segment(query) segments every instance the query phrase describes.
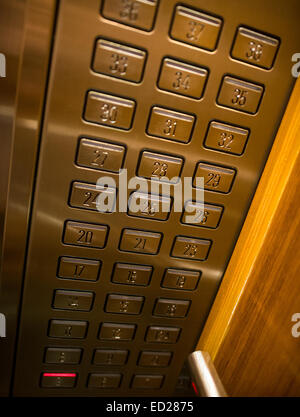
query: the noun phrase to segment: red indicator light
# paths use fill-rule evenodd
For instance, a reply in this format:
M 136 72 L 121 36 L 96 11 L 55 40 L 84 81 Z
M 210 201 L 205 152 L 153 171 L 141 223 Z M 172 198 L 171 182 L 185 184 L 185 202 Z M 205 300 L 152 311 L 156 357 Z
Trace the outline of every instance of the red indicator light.
M 198 391 L 194 382 L 192 380 L 191 384 L 192 382 L 192 386 L 196 395 L 199 396 L 199 395 Z
M 43 373 L 43 377 L 76 377 L 76 373 Z

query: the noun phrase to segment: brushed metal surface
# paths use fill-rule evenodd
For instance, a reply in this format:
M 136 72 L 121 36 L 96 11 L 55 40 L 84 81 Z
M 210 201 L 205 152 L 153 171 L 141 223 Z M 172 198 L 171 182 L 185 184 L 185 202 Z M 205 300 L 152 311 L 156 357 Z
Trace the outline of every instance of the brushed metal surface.
M 186 0 L 185 5 L 209 16 L 220 16 L 224 23 L 218 27 L 219 38 L 214 40 L 214 52 L 169 37 L 174 11 L 177 4 L 176 0 L 160 1 L 152 32 L 141 30 L 101 16 L 101 1 L 64 0 L 60 3 L 43 133 L 30 239 L 14 390 L 15 395 L 163 395 L 172 395 L 184 360 L 195 346 L 224 272 L 254 192 L 294 82 L 291 73 L 291 56 L 299 46 L 299 29 L 297 25 L 298 0 L 292 1 L 282 7 L 281 1 L 248 1 L 241 4 L 239 0 L 221 1 Z M 223 174 L 224 168 L 235 174 L 226 194 L 205 189 L 205 201 L 212 205 L 224 207 L 222 218 L 217 229 L 202 228 L 180 223 L 182 213 L 172 211 L 168 220 L 159 222 L 148 218 L 137 218 L 120 212 L 104 213 L 68 205 L 71 186 L 75 182 L 89 185 L 96 184 L 98 177 L 108 174 L 75 164 L 79 137 L 85 137 L 126 147 L 125 167 L 129 178 L 135 175 L 151 176 L 156 159 L 155 154 L 175 162 L 174 169 L 184 177 L 193 177 L 199 162 L 215 167 Z M 148 57 L 142 82 L 138 84 L 96 73 L 91 68 L 92 56 L 95 42 L 99 37 L 147 51 Z M 242 25 L 279 37 L 281 42 L 273 67 L 270 71 L 231 58 L 230 52 L 237 28 Z M 197 100 L 174 93 L 160 90 L 157 83 L 162 62 L 166 57 L 209 69 L 209 74 L 203 98 Z M 190 143 L 182 143 L 147 135 L 146 129 L 150 111 L 155 106 L 195 116 L 196 120 Z M 105 125 L 84 120 L 86 98 L 89 90 L 136 104 L 128 130 L 114 128 L 114 117 Z M 258 110 L 255 115 L 218 105 L 217 99 L 222 81 L 229 74 L 233 78 L 264 87 L 264 93 Z M 205 148 L 203 144 L 208 125 L 213 120 L 250 130 L 246 151 L 239 156 Z M 130 350 L 127 363 L 114 371 L 122 375 L 119 389 L 91 390 L 87 386 L 90 374 L 110 374 L 110 367 L 97 368 L 91 363 L 95 348 Z M 62 241 L 65 220 L 109 226 L 109 236 L 105 248 L 99 249 L 66 245 Z M 132 382 L 135 374 L 142 380 L 146 373 L 137 363 L 141 351 L 149 349 L 174 353 L 171 367 L 151 369 L 147 374 L 157 376 L 162 385 L 159 390 L 136 387 Z M 62 280 L 57 277 L 57 264 L 61 256 L 102 262 L 98 281 Z M 89 312 L 53 310 L 51 306 L 54 289 L 95 292 L 95 307 Z M 119 251 L 122 229 L 162 236 L 157 255 Z M 149 285 L 141 286 L 118 284 L 111 280 L 115 263 L 152 266 L 153 272 Z M 141 316 L 105 312 L 104 307 L 108 294 L 145 297 Z M 54 347 L 83 348 L 82 364 L 73 366 L 42 363 L 45 347 Z M 153 308 L 158 297 L 192 301 L 186 318 L 163 317 L 153 316 Z M 166 269 L 200 272 L 201 277 L 195 290 L 160 286 Z M 183 259 L 170 256 L 173 244 L 179 238 L 189 240 L 192 255 L 195 242 L 210 242 L 210 250 L 206 260 L 201 261 L 189 256 Z M 78 374 L 75 389 L 39 388 L 41 372 L 74 372 Z M 49 320 L 55 320 L 61 333 L 69 330 L 70 322 L 78 323 L 84 339 L 76 339 L 76 347 L 70 338 L 57 339 L 48 337 Z M 139 171 L 141 154 L 153 156 L 144 173 Z M 118 180 L 118 173 L 108 173 L 112 178 Z M 125 332 L 123 340 L 114 337 Z
M 35 167 L 38 146 L 45 86 L 47 73 L 55 2 L 48 0 L 1 0 L 0 27 L 0 52 L 6 56 L 6 78 L 0 78 L 0 123 L 1 131 L 0 172 L 0 236 L 1 256 L 0 263 L 1 267 L 0 276 L 0 313 L 4 313 L 6 317 L 6 338 L 0 338 L 0 397 L 9 395 L 12 379 L 16 337 L 26 244 Z

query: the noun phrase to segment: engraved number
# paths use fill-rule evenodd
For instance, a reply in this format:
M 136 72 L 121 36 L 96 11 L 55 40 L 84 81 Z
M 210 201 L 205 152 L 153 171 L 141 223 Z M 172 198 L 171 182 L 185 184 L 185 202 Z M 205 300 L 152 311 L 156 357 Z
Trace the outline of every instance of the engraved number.
M 165 128 L 163 129 L 163 133 L 166 135 L 171 136 L 175 136 L 176 130 L 177 122 L 171 119 L 167 119 L 165 123 Z
M 155 340 L 163 342 L 165 342 L 169 340 L 170 336 L 169 332 L 165 330 L 158 330 L 157 332 L 156 330 L 155 336 Z
M 186 37 L 191 41 L 198 41 L 199 37 L 205 26 L 205 25 L 199 22 L 193 21 L 189 21 L 188 26 L 189 24 L 189 30 L 186 34 Z
M 190 77 L 191 76 L 187 75 L 184 76 L 182 72 L 178 71 L 175 73 L 176 79 L 172 84 L 172 87 L 178 90 L 178 89 L 182 88 L 180 89 L 188 90 L 190 87 Z
M 137 1 L 127 0 L 122 0 L 122 8 L 120 12 L 120 17 L 125 18 L 129 20 L 133 21 L 137 20 L 138 16 L 138 13 L 139 5 Z
M 118 73 L 118 75 L 126 75 L 126 73 L 128 65 L 128 59 L 126 56 L 113 53 L 111 56 L 111 57 L 113 61 L 111 65 L 109 66 L 109 70 L 114 74 Z
M 177 306 L 174 304 L 169 304 L 167 307 L 167 309 L 166 314 L 170 316 L 174 316 L 176 312 Z
M 137 272 L 134 270 L 130 270 L 129 272 L 128 270 L 127 282 L 134 284 L 136 283 L 137 276 Z
M 96 200 L 98 196 L 98 193 L 86 192 L 85 192 L 84 196 L 86 197 L 83 203 L 83 205 L 90 207 L 92 204 L 96 204 Z
M 90 244 L 92 243 L 93 233 L 92 231 L 83 230 L 79 230 L 79 239 L 78 237 L 77 242 L 83 243 L 86 244 Z
M 207 185 L 215 188 L 219 186 L 221 178 L 221 176 L 220 174 L 210 173 L 208 174 L 208 178 L 205 182 L 205 185 Z
M 154 170 L 153 168 L 152 174 L 153 176 L 157 176 L 161 177 L 166 176 L 168 167 L 168 164 L 156 161 L 155 161 L 153 165 L 154 165 Z
M 115 123 L 116 123 L 117 118 L 118 110 L 117 106 L 105 103 L 101 106 L 100 111 L 100 115 L 99 115 L 102 122 L 106 122 L 114 124 Z
M 109 154 L 108 152 L 97 149 L 95 150 L 94 151 L 95 156 L 96 155 L 94 159 L 92 160 L 91 164 L 99 167 L 103 167 L 105 162 L 107 159 Z
M 144 207 L 141 211 L 142 213 L 150 216 L 154 216 L 157 211 L 158 213 L 158 208 L 157 204 L 156 204 L 150 201 L 152 200 L 147 200 Z
M 197 249 L 198 249 L 196 244 L 188 244 L 186 245 L 185 246 L 184 251 L 184 255 L 185 255 L 189 257 L 194 257 L 197 253 Z
M 68 306 L 75 309 L 79 307 L 79 301 L 77 296 L 69 296 L 68 301 Z
M 80 277 L 82 274 L 85 268 L 85 265 L 77 264 L 76 263 L 75 268 L 73 275 L 76 277 Z
M 128 312 L 129 302 L 130 301 L 120 301 L 120 307 L 119 311 L 120 313 L 124 313 Z
M 153 357 L 152 355 L 151 361 L 151 365 L 154 366 L 158 366 L 159 364 L 159 355 L 154 355 Z
M 64 335 L 67 337 L 71 337 L 72 335 L 72 329 L 73 329 L 71 325 L 67 326 L 64 328 Z
M 195 223 L 199 223 L 206 224 L 208 217 L 210 213 L 206 210 L 196 210 L 196 211 L 194 219 Z
M 115 354 L 109 353 L 108 352 L 106 359 L 106 364 L 111 364 L 113 363 L 114 355 Z
M 185 276 L 178 276 L 176 282 L 176 286 L 180 287 L 178 288 L 183 288 L 185 284 L 186 280 Z
M 249 44 L 250 48 L 249 49 L 246 53 L 246 57 L 253 60 L 258 61 L 260 60 L 263 50 L 262 51 L 263 46 L 260 44 L 253 41 L 250 41 Z
M 112 338 L 117 340 L 120 339 L 121 339 L 121 329 L 119 328 L 115 328 L 117 329 L 112 329 Z
M 146 244 L 147 239 L 143 238 L 136 238 L 136 242 L 137 241 L 134 247 L 134 249 L 144 249 Z
M 218 146 L 222 148 L 225 148 L 223 149 L 229 151 L 231 150 L 231 146 L 229 146 L 233 143 L 234 139 L 234 135 L 223 132 L 222 131 L 220 140 L 218 142 Z
M 244 90 L 243 90 L 236 88 L 234 91 L 234 96 L 231 101 L 232 103 L 236 105 L 243 106 L 246 104 L 246 96 L 248 93 L 248 91 Z

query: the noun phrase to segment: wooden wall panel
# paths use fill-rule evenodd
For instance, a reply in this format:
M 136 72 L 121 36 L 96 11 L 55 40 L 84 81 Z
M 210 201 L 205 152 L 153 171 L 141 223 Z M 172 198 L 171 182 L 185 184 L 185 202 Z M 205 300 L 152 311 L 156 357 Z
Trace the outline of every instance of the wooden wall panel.
M 292 336 L 292 315 L 300 312 L 300 167 L 299 159 L 300 138 L 300 79 L 295 87 L 243 228 L 208 320 L 197 347 L 210 353 L 224 385 L 230 396 L 300 396 L 300 337 L 296 338 Z

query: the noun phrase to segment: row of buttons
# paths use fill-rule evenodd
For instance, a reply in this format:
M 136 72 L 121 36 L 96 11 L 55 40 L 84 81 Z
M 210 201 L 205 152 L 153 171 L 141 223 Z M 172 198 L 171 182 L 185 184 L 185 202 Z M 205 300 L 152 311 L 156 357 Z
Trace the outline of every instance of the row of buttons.
M 79 348 L 48 347 L 45 351 L 44 362 L 50 364 L 78 364 L 81 362 L 83 355 L 83 349 Z M 114 365 L 118 366 L 125 365 L 127 362 L 130 354 L 129 350 L 119 349 L 95 349 L 91 363 L 98 366 L 106 365 L 110 366 Z M 166 367 L 170 365 L 171 360 L 173 353 L 168 351 L 143 351 L 139 353 L 137 361 L 137 366 L 150 367 Z
M 62 372 L 44 372 L 41 377 L 41 386 L 44 388 L 74 388 L 76 384 L 78 373 Z M 123 375 L 118 373 L 90 373 L 88 377 L 87 387 L 90 388 L 112 389 L 119 388 Z M 164 379 L 164 375 L 134 375 L 130 386 L 134 389 L 157 389 L 161 388 Z
M 159 77 L 157 83 L 159 89 L 167 91 L 195 99 L 199 99 L 203 96 L 204 90 L 208 77 L 208 70 L 203 68 L 180 61 L 169 58 L 164 58 L 162 63 Z M 101 53 L 96 53 L 93 68 L 94 71 L 100 73 L 132 81 L 136 81 L 141 80 L 145 57 L 145 52 L 143 56 L 141 51 L 135 50 L 134 58 L 128 59 L 128 56 L 133 55 L 132 49 L 100 39 L 97 44 L 97 51 L 101 51 Z M 238 79 L 225 76 L 223 82 L 220 93 L 217 99 L 218 104 L 228 107 L 236 108 L 241 111 L 245 111 L 253 114 L 258 110 L 258 106 L 263 90 L 261 86 L 247 82 Z M 246 90 L 248 97 L 238 102 L 228 101 L 229 87 L 234 83 L 238 88 Z M 251 94 L 253 103 L 249 105 L 249 91 Z M 113 57 L 113 64 L 108 64 Z M 111 52 L 114 50 L 118 51 L 119 54 Z M 133 61 L 129 67 L 129 61 Z M 142 63 L 137 61 L 142 59 Z M 122 63 L 126 59 L 126 64 Z M 245 104 L 248 100 L 248 105 Z
M 173 20 L 169 34 L 171 38 L 177 41 L 210 51 L 212 51 L 216 49 L 223 22 L 221 18 L 207 14 L 191 8 L 179 5 L 174 10 Z M 238 27 L 231 51 L 231 56 L 235 59 L 266 69 L 272 69 L 279 45 L 278 39 L 252 30 L 245 27 Z M 153 29 L 158 0 L 105 0 L 102 10 L 102 14 L 105 18 L 117 21 L 124 24 L 144 30 L 149 31 Z
M 113 172 L 117 173 L 123 166 L 125 155 L 125 146 L 123 146 L 86 138 L 81 138 L 79 144 L 76 162 L 79 166 Z M 249 134 L 249 130 L 235 127 L 227 124 L 216 122 L 211 122 L 204 144 L 208 148 L 236 155 L 241 155 L 244 151 Z M 168 155 L 155 154 L 151 153 L 152 157 L 156 163 L 152 168 L 151 177 L 159 177 L 169 175 L 169 163 L 178 161 L 173 159 L 167 159 L 163 161 L 164 169 L 153 169 L 158 168 L 158 164 L 163 157 L 168 158 Z M 143 152 L 142 157 L 142 170 L 149 152 Z M 180 163 L 182 168 L 183 163 L 181 159 Z M 149 173 L 145 176 L 149 178 Z M 179 175 L 181 170 L 180 168 Z
M 101 261 L 97 260 L 89 259 L 66 257 L 61 257 L 59 261 L 58 274 L 58 278 L 92 281 L 98 281 L 100 272 Z M 111 281 L 114 283 L 119 284 L 143 286 L 148 286 L 150 283 L 154 267 L 146 265 L 137 265 L 121 263 L 116 263 L 113 269 Z M 162 288 L 176 289 L 181 290 L 196 290 L 201 275 L 201 271 L 183 270 L 168 268 L 165 272 L 161 284 Z
M 52 305 L 53 309 L 58 309 L 78 311 L 91 311 L 93 307 L 95 294 L 93 292 L 87 291 L 61 290 L 54 290 L 53 304 Z M 108 294 L 106 300 L 104 311 L 108 313 L 112 313 L 136 315 L 141 314 L 145 298 L 141 296 L 113 294 Z M 153 312 L 153 316 L 160 316 L 172 318 L 183 318 L 187 315 L 191 302 L 188 300 L 168 299 L 160 298 L 156 300 Z
M 86 102 L 83 116 L 86 121 L 94 123 L 124 130 L 130 130 L 132 126 L 136 105 L 135 100 L 115 96 L 92 90 L 87 92 L 86 98 Z M 152 136 L 183 143 L 189 143 L 197 116 L 188 114 L 156 106 L 151 109 L 146 133 Z M 251 114 L 257 113 L 262 97 L 264 90 L 263 86 L 229 76 L 225 76 L 218 95 L 217 104 L 243 112 Z
M 131 195 L 129 199 L 128 215 L 138 217 L 149 218 L 153 220 L 167 220 L 171 211 L 172 201 L 170 197 L 152 195 L 136 192 Z M 95 225 L 91 225 L 82 223 L 70 222 L 66 223 L 64 243 L 79 246 L 85 245 L 101 249 L 105 246 L 108 229 L 107 226 Z M 223 211 L 223 207 L 209 204 L 202 204 L 197 202 L 187 201 L 181 219 L 181 223 L 213 229 L 218 227 Z M 101 191 L 86 186 L 86 184 L 81 184 L 80 188 L 76 182 L 77 187 L 75 197 L 80 197 L 82 192 L 87 189 L 90 194 L 100 195 Z M 95 209 L 97 208 L 96 202 L 87 206 L 81 206 L 79 201 L 73 202 L 72 207 Z M 80 233 L 79 227 L 90 228 L 89 233 L 87 236 L 82 232 L 83 236 L 77 238 L 77 234 Z M 94 234 L 97 241 L 91 242 L 89 237 L 92 237 Z M 219 179 L 216 176 L 214 183 Z
M 82 339 L 86 338 L 88 327 L 88 321 L 60 320 L 50 320 L 48 334 L 48 336 L 53 338 L 76 339 Z M 133 340 L 136 333 L 137 325 L 135 324 L 113 323 L 102 323 L 100 326 L 98 338 L 99 340 L 110 341 L 129 341 Z M 145 336 L 145 341 L 151 343 L 165 343 L 169 344 L 176 343 L 179 338 L 181 330 L 179 327 L 148 326 Z
M 174 184 L 178 183 L 184 163 L 182 158 L 159 153 L 155 153 L 147 151 L 142 151 L 141 158 L 137 170 L 138 176 L 148 179 L 159 179 Z M 196 167 L 194 172 L 192 184 L 194 188 L 203 188 L 197 184 L 197 178 L 202 177 L 204 182 L 203 187 L 206 190 L 224 193 L 229 193 L 233 184 L 236 173 L 235 169 L 203 162 L 199 162 Z M 87 208 L 97 210 L 96 203 L 97 197 L 101 192 L 100 187 L 90 184 L 74 182 L 71 188 L 71 194 L 69 204 L 73 207 Z M 112 195 L 110 206 L 111 210 L 107 209 L 107 213 L 114 210 L 115 190 L 108 187 L 105 193 L 108 195 L 110 191 Z
M 162 233 L 158 232 L 147 231 L 131 229 L 123 229 L 120 241 L 119 248 L 120 251 L 146 254 L 151 255 L 156 255 L 159 251 L 163 237 Z M 175 237 L 170 256 L 178 258 L 190 259 L 203 261 L 207 258 L 212 242 L 206 239 L 200 239 L 182 236 Z M 65 263 L 65 268 L 72 266 L 72 262 Z

